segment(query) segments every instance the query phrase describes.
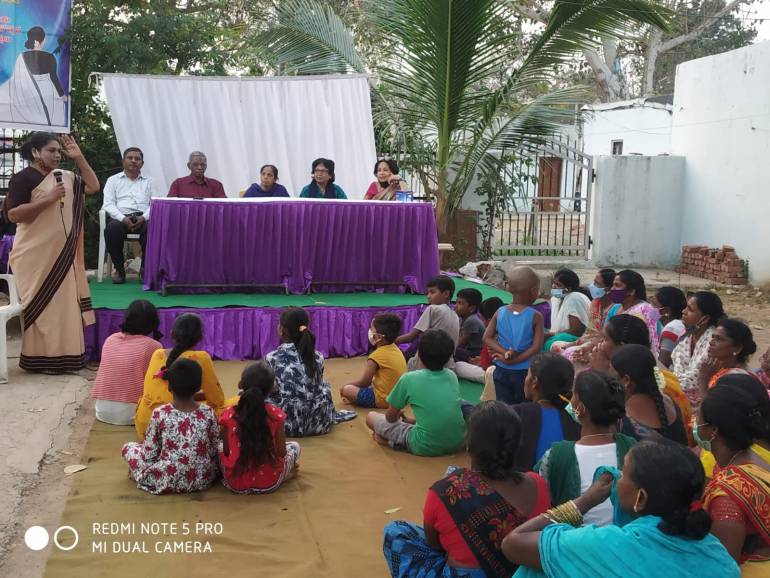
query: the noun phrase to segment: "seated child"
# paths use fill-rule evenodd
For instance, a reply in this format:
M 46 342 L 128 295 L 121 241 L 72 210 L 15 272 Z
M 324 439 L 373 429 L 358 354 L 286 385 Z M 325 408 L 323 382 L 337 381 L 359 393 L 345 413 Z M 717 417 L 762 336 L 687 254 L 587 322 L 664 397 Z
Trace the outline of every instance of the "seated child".
M 395 341 L 396 346 L 406 343 L 412 343 L 419 338 L 421 334 L 429 330 L 441 330 L 448 334 L 456 348 L 459 339 L 460 329 L 459 318 L 449 305 L 455 289 L 454 281 L 446 275 L 440 275 L 428 281 L 427 290 L 428 306 L 424 311 L 412 330 L 398 337 Z M 418 369 L 418 357 L 409 360 L 408 367 L 409 372 Z M 453 367 L 453 358 L 448 363 Z
M 439 330 L 430 330 L 425 332 L 420 341 L 418 355 L 425 368 L 403 375 L 387 398 L 389 406 L 385 415 L 374 412 L 368 413 L 366 421 L 367 425 L 373 432 L 374 439 L 379 443 L 422 456 L 437 456 L 455 452 L 463 446 L 466 428 L 461 405 L 459 385 L 456 375 L 444 367 L 454 352 L 454 342 L 446 332 Z M 404 416 L 403 410 L 409 404 L 416 418 L 412 419 Z
M 142 396 L 145 374 L 154 352 L 162 347 L 158 340 L 161 336 L 158 329 L 160 323 L 158 313 L 153 304 L 145 300 L 134 300 L 127 309 L 120 332 L 113 333 L 106 340 L 102 348 L 100 364 L 95 378 L 92 396 L 95 400 L 95 412 L 97 420 L 114 425 L 134 425 L 137 400 Z
M 481 350 L 478 356 L 472 357 L 465 362 L 461 361 L 457 361 L 454 369 L 459 378 L 480 383 L 485 383 L 485 375 L 487 370 L 492 364 L 492 359 L 487 346 L 483 342 L 483 331 L 482 334 L 482 345 Z M 478 309 L 485 329 L 498 309 L 504 305 L 503 301 L 498 297 L 493 297 L 483 301 Z M 494 400 L 494 392 L 492 387 L 492 396 L 490 399 Z
M 203 340 L 203 322 L 200 316 L 194 313 L 183 313 L 176 318 L 172 327 L 171 336 L 174 346 L 171 350 L 161 349 L 156 350 L 150 360 L 144 379 L 143 391 L 136 406 L 135 427 L 139 440 L 143 442 L 150 417 L 154 409 L 171 401 L 172 397 L 166 377 L 167 369 L 179 358 L 192 359 L 202 367 L 202 380 L 201 393 L 196 397 L 196 401 L 203 401 L 214 410 L 218 417 L 226 403 L 223 391 L 217 377 L 212 360 L 206 351 L 193 349 Z
M 197 403 L 193 397 L 201 390 L 202 376 L 201 365 L 190 359 L 178 358 L 167 371 L 168 384 L 173 397 L 171 402 L 154 409 L 147 429 L 144 443 L 130 442 L 122 447 L 122 457 L 129 465 L 129 476 L 136 482 L 139 489 L 153 494 L 186 493 L 208 489 L 219 474 L 217 459 L 219 431 L 214 410 L 206 405 Z
M 478 314 L 482 299 L 482 295 L 480 291 L 474 288 L 464 288 L 457 293 L 455 311 L 461 322 L 458 344 L 455 353 L 455 361 L 461 361 L 466 362 L 471 358 L 479 356 L 482 348 L 485 325 Z
M 345 385 L 340 388 L 340 394 L 344 401 L 363 407 L 374 408 L 388 408 L 386 398 L 402 375 L 406 372 L 406 361 L 402 352 L 394 343 L 401 330 L 403 320 L 396 314 L 380 314 L 375 316 L 369 329 L 368 337 L 370 344 L 376 348 L 368 357 L 366 367 L 362 376 L 357 380 Z
M 240 396 L 237 406 L 226 408 L 220 418 L 222 448 L 219 459 L 223 475 L 222 484 L 235 493 L 258 494 L 274 491 L 285 481 L 295 476 L 299 466 L 300 444 L 294 441 L 286 442 L 284 426 L 287 414 L 265 400 L 273 389 L 275 380 L 273 370 L 267 362 L 259 361 L 250 365 L 243 371 L 239 384 Z
M 269 402 L 279 407 L 286 415 L 285 427 L 287 436 L 298 437 L 327 434 L 335 424 L 357 418 L 356 412 L 347 410 L 337 411 L 334 406 L 330 385 L 324 378 L 324 359 L 322 354 L 315 349 L 315 336 L 309 328 L 310 318 L 303 308 L 289 307 L 282 312 L 279 323 L 279 333 L 283 343 L 274 351 L 268 354 L 265 359 L 271 366 L 275 374 L 276 386 L 268 398 Z
M 508 280 L 508 289 L 514 298 L 512 304 L 499 309 L 487 327 L 484 336 L 484 340 L 492 354 L 495 367 L 493 376 L 495 385 L 496 399 L 511 404 L 524 402 L 524 383 L 532 356 L 541 350 L 544 338 L 543 316 L 530 306 L 538 295 L 540 281 L 535 271 L 529 267 L 515 267 Z
M 551 325 L 551 316 L 552 310 L 550 301 L 551 297 L 551 290 L 552 278 L 551 274 L 538 274 L 539 282 L 539 293 L 532 305 L 532 307 L 543 315 L 545 330 L 549 330 Z

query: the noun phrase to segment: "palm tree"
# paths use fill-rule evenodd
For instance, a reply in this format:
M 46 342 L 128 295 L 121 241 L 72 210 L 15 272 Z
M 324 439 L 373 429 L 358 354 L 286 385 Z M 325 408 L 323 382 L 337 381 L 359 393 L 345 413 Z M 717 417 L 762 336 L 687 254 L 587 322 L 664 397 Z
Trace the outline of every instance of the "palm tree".
M 259 38 L 285 74 L 309 74 L 357 72 L 370 74 L 375 125 L 397 146 L 408 148 L 413 167 L 435 198 L 439 231 L 444 233 L 448 216 L 456 209 L 478 174 L 492 179 L 499 173 L 501 152 L 541 145 L 557 131 L 559 123 L 574 117 L 575 106 L 586 101 L 586 92 L 578 87 L 547 91 L 562 63 L 584 48 L 594 46 L 601 36 L 621 36 L 642 25 L 667 28 L 670 12 L 646 0 L 556 0 L 544 30 L 528 50 L 518 49 L 521 33 L 510 26 L 517 16 L 515 2 L 498 0 L 369 0 L 362 3 L 368 24 L 381 49 L 370 63 L 360 56 L 353 33 L 328 4 L 314 0 L 289 0 L 278 5 L 278 24 Z

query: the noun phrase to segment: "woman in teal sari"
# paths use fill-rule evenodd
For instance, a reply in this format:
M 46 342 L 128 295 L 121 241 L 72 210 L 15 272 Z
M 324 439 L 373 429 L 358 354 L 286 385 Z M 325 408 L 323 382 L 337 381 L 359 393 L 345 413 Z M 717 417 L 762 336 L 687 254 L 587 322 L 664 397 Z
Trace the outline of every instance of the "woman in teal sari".
M 711 520 L 700 501 L 705 479 L 703 468 L 695 455 L 683 446 L 644 442 L 636 445 L 626 455 L 622 477 L 614 484 L 612 475 L 604 474 L 580 497 L 555 508 L 513 530 L 503 541 L 503 551 L 507 558 L 520 566 L 514 578 L 556 577 L 563 578 L 589 578 L 615 576 L 626 578 L 739 578 L 740 572 L 737 564 L 718 540 L 710 534 Z M 582 524 L 583 514 L 608 498 L 615 498 L 617 525 L 621 512 L 631 517 L 631 521 L 624 525 L 573 527 Z

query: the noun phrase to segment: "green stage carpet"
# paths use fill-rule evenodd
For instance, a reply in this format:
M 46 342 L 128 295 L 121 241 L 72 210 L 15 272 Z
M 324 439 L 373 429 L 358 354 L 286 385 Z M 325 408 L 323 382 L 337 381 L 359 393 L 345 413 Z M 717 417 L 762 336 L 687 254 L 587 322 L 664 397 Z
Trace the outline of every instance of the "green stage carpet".
M 425 304 L 426 299 L 425 295 L 382 293 L 369 292 L 363 293 L 321 293 L 308 295 L 260 294 L 232 293 L 188 295 L 169 295 L 165 297 L 154 291 L 144 291 L 137 279 L 132 278 L 122 285 L 114 285 L 108 279 L 102 283 L 91 281 L 90 286 L 94 308 L 123 310 L 135 299 L 146 299 L 159 308 L 184 307 L 203 309 L 239 306 L 244 307 L 270 307 L 281 308 L 289 306 L 305 307 L 312 306 L 346 307 L 353 308 L 376 307 L 393 307 Z M 467 287 L 479 288 L 485 299 L 495 296 L 499 297 L 507 304 L 512 300 L 510 294 L 497 288 L 455 278 L 456 292 Z

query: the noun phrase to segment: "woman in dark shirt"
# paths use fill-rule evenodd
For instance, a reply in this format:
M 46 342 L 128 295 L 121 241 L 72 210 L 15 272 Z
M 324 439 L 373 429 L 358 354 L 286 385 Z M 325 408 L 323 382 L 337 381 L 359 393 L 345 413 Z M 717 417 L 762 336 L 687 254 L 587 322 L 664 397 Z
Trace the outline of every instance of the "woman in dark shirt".
M 242 197 L 246 198 L 291 197 L 284 186 L 278 183 L 278 169 L 274 165 L 266 164 L 260 168 L 260 183 L 252 183 Z

